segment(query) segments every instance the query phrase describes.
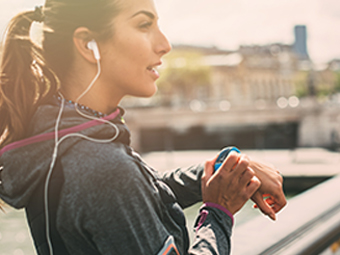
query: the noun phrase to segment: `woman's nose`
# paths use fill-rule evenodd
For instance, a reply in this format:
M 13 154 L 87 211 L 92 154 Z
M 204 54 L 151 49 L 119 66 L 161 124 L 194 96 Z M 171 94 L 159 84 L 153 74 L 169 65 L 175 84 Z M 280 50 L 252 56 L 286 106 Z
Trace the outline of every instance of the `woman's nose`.
M 156 53 L 159 54 L 163 55 L 169 52 L 171 49 L 172 48 L 170 43 L 164 33 L 160 30 L 159 31 L 158 36 L 156 42 L 157 40 L 156 49 Z

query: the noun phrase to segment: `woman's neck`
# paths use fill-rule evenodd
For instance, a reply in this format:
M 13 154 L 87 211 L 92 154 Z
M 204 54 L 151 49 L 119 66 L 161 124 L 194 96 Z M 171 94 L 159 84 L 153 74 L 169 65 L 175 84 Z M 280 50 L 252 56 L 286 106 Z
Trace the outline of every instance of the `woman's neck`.
M 74 77 L 75 78 L 70 78 L 62 82 L 61 90 L 60 91 L 64 97 L 64 98 L 80 104 L 90 108 L 96 111 L 101 112 L 105 114 L 110 114 L 118 105 L 122 97 L 117 97 L 117 93 L 110 92 L 110 86 L 106 84 L 99 78 L 94 84 L 89 91 L 80 98 L 79 97 L 88 87 L 91 83 L 96 74 L 92 75 L 86 75 L 80 78 Z

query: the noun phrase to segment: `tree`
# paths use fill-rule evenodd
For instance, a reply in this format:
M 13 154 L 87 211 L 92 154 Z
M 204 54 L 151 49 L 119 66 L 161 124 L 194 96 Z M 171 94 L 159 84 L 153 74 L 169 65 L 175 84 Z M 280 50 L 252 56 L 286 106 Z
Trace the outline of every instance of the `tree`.
M 161 71 L 161 76 L 157 84 L 158 84 L 159 90 L 158 95 L 162 98 L 163 104 L 171 104 L 175 97 L 181 101 L 188 101 L 196 98 L 199 90 L 210 85 L 211 73 L 210 67 L 203 64 L 203 55 L 197 52 L 180 50 L 173 50 L 173 52 L 167 55 L 164 59 L 164 67 Z

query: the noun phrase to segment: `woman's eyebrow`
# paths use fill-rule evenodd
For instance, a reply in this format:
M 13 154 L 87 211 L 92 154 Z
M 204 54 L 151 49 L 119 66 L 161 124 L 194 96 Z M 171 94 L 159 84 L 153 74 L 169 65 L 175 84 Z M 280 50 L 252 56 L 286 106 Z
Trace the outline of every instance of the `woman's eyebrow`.
M 140 11 L 136 13 L 132 16 L 130 17 L 132 18 L 138 15 L 143 14 L 151 18 L 151 19 L 155 19 L 155 15 L 152 13 L 148 11 L 140 10 L 142 11 Z

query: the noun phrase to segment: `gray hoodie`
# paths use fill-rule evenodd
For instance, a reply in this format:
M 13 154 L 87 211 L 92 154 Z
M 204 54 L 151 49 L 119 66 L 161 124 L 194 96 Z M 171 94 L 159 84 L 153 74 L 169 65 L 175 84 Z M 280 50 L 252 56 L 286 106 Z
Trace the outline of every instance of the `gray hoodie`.
M 118 108 L 115 112 L 105 118 L 115 124 L 120 132 L 115 142 L 99 143 L 76 137 L 69 137 L 58 146 L 58 160 L 62 166 L 64 177 L 56 217 L 56 227 L 70 254 L 127 254 L 229 254 L 232 219 L 219 206 L 205 205 L 201 208 L 195 227 L 196 237 L 190 248 L 185 218 L 182 209 L 201 201 L 200 179 L 204 169 L 201 165 L 169 172 L 162 176 L 145 164 L 138 154 L 130 148 L 130 134 L 122 119 L 123 110 Z M 27 132 L 28 138 L 6 146 L 0 152 L 0 167 L 4 167 L 0 174 L 0 198 L 10 205 L 18 209 L 27 207 L 37 187 L 44 182 L 50 166 L 54 144 L 54 127 L 61 103 L 54 98 L 50 103 L 39 107 L 31 122 Z M 60 137 L 70 133 L 80 133 L 98 139 L 106 139 L 112 137 L 116 131 L 110 125 L 94 120 L 89 120 L 80 116 L 74 109 L 74 105 L 66 103 L 60 123 L 59 133 Z

